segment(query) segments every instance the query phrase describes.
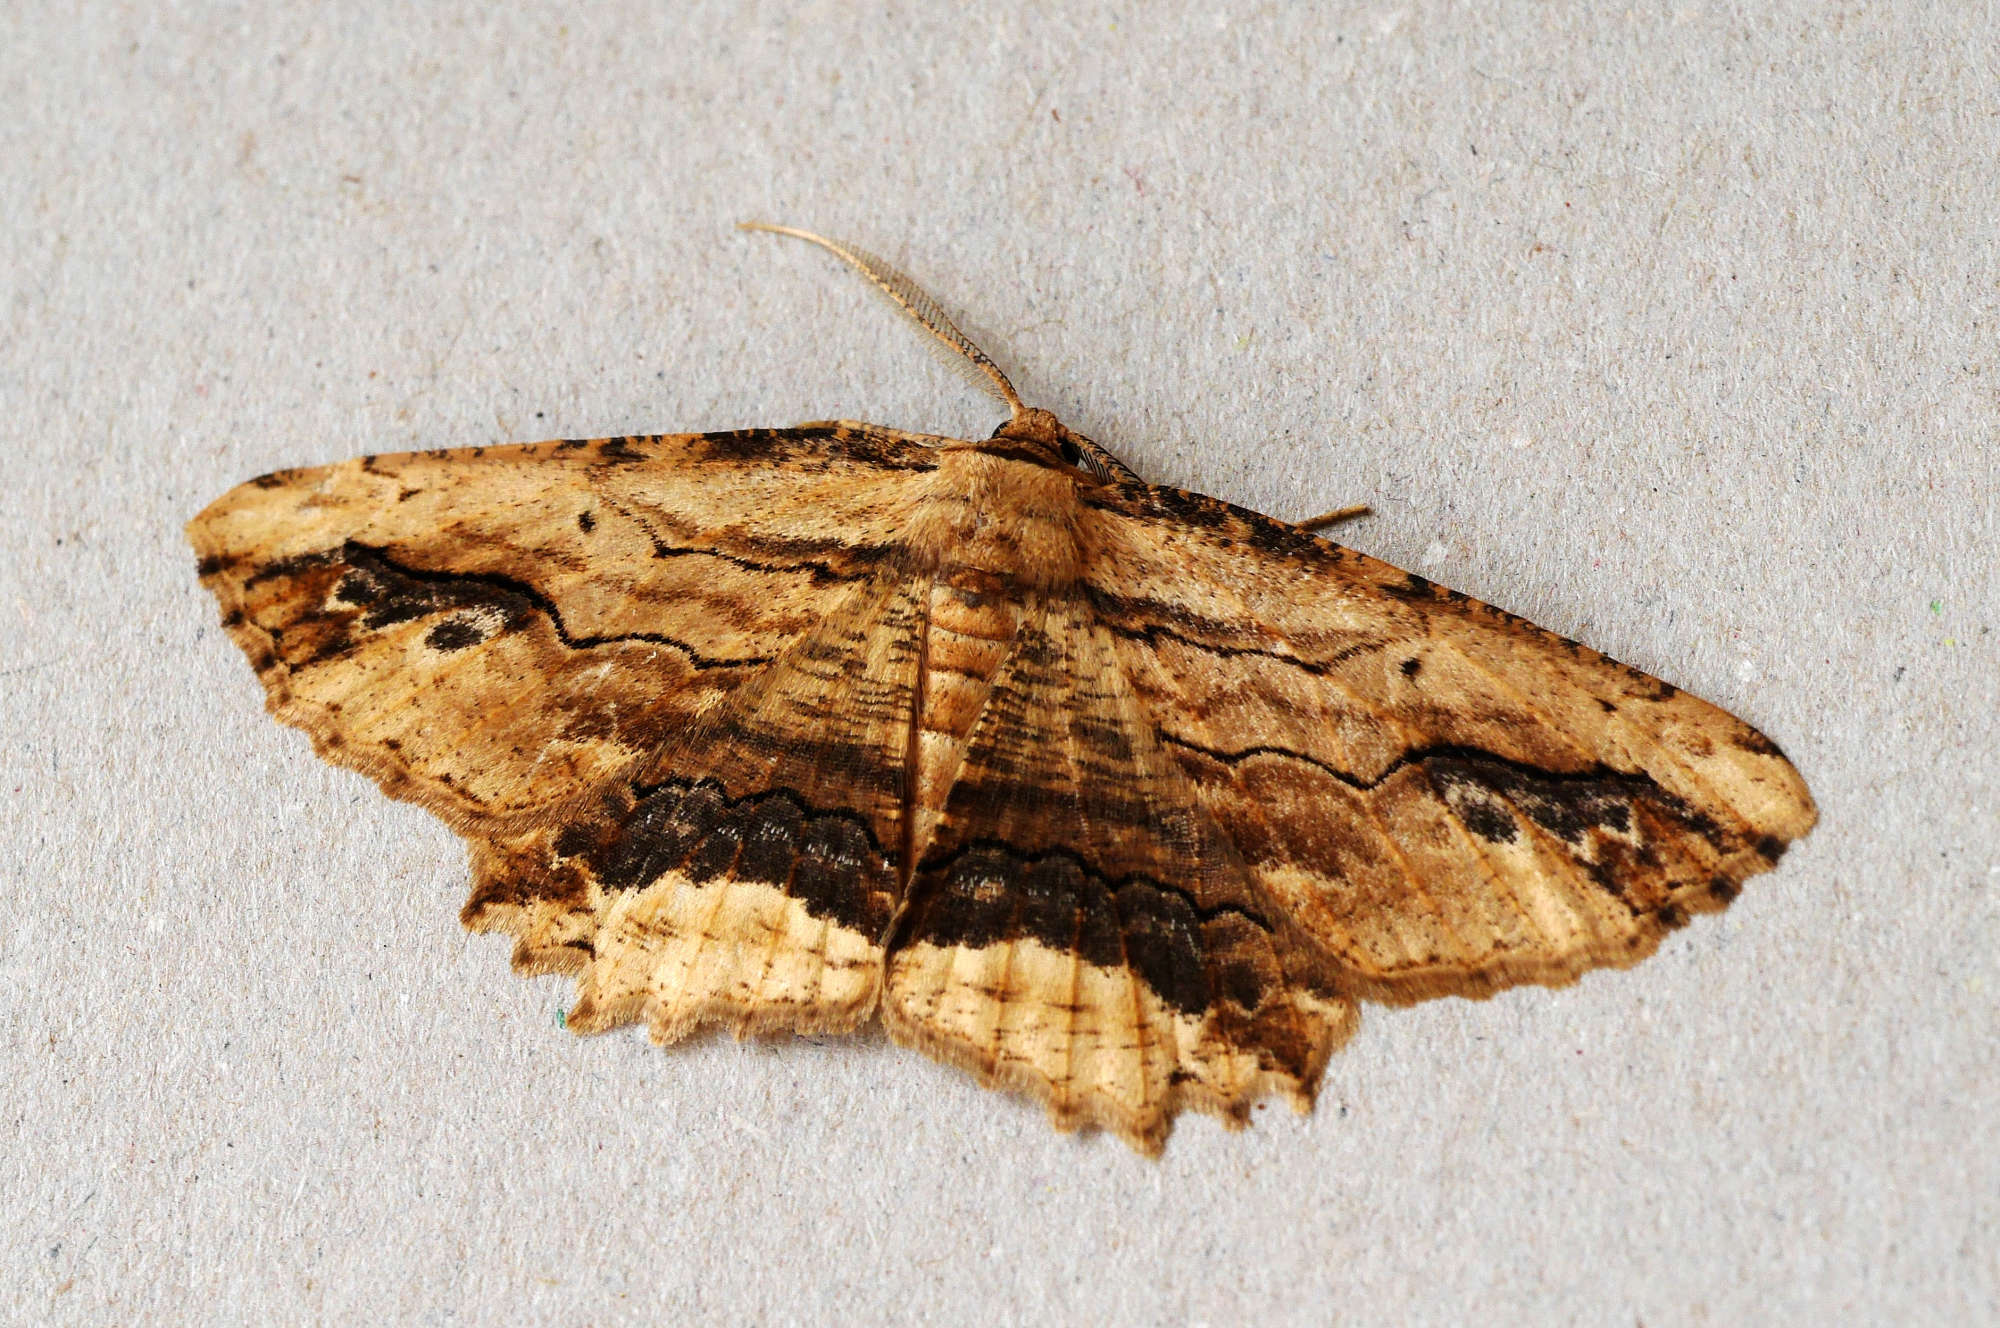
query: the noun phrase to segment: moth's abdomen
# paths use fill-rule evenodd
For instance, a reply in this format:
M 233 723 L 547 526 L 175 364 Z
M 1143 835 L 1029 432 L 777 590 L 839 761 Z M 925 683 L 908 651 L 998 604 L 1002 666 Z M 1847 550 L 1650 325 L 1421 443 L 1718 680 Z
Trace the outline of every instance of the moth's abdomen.
M 1013 648 L 1023 606 L 993 574 L 962 567 L 948 570 L 931 588 L 924 635 L 913 771 L 918 824 L 912 845 L 919 856 L 963 762 L 965 742 L 990 693 L 992 681 Z

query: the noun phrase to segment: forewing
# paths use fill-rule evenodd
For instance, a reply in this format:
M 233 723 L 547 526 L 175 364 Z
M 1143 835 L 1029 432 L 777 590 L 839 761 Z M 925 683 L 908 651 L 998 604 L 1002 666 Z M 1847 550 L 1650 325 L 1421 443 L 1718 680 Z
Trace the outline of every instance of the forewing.
M 1592 967 L 1635 962 L 1692 912 L 1720 908 L 1812 825 L 1816 814 L 1800 776 L 1765 736 L 1711 704 L 1503 612 L 1262 516 L 1177 490 L 1131 485 L 1099 490 L 1082 525 L 1089 600 L 1162 743 L 1266 890 L 1338 962 L 1341 991 L 1401 1001 L 1447 993 L 1478 995 L 1518 982 L 1561 983 Z
M 422 804 L 472 835 L 504 838 L 559 824 L 579 797 L 653 752 L 799 641 L 840 597 L 893 562 L 909 504 L 933 458 L 921 439 L 861 426 L 827 425 L 743 433 L 607 439 L 367 457 L 326 468 L 276 472 L 233 489 L 189 523 L 203 579 L 220 600 L 225 625 L 263 679 L 274 714 L 310 733 L 321 755 L 374 776 L 390 794 Z
M 1024 604 L 1012 649 L 995 675 L 912 885 L 907 912 L 895 931 L 883 1016 L 893 1037 L 975 1071 L 984 1081 L 1031 1092 L 1045 1102 L 1058 1126 L 1097 1123 L 1148 1151 L 1158 1148 L 1175 1108 L 1192 1104 L 1240 1121 L 1254 1097 L 1275 1090 L 1307 1103 L 1327 1055 L 1352 1027 L 1353 1007 L 1320 981 L 1316 957 L 1268 900 L 1160 743 L 1119 667 L 1113 642 L 1080 599 L 1060 593 Z

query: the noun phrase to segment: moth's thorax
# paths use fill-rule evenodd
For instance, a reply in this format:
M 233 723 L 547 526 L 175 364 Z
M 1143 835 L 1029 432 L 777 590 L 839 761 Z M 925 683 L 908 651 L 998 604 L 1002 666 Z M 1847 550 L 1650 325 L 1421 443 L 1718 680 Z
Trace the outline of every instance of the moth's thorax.
M 1078 472 L 1058 462 L 1052 465 L 991 450 L 988 444 L 967 444 L 942 448 L 930 482 L 911 516 L 910 547 L 919 559 L 948 574 L 953 569 L 967 569 L 993 576 L 998 584 L 1044 591 L 1073 583 L 1079 571 L 1078 519 L 1082 509 L 1078 499 Z

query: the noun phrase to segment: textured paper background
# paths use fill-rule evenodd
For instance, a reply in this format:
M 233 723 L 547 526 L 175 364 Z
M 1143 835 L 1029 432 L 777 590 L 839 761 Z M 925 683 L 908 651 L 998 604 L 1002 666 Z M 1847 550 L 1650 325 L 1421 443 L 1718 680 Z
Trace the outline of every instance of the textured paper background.
M 1993 6 L 1666 5 L 1586 19 L 1561 6 L 1168 7 L 534 6 L 10 6 L 0 21 L 0 416 L 6 432 L 0 650 L 6 926 L 0 933 L 0 1314 L 15 1321 L 1203 1321 L 1993 1321 L 2000 1194 L 1995 504 L 2000 388 L 2000 110 Z M 1057 1137 L 1034 1109 L 878 1040 L 653 1049 L 636 1032 L 580 1042 L 558 1026 L 567 984 L 510 976 L 504 941 L 460 934 L 464 855 L 453 836 L 277 728 L 194 578 L 180 523 L 223 488 L 266 469 L 379 450 L 845 417 L 982 434 L 997 418 L 824 254 L 729 228 L 740 217 L 780 218 L 855 239 L 908 266 L 1047 405 L 1152 476 L 1295 518 L 1355 500 L 1378 509 L 1346 541 L 1573 635 L 1740 712 L 1788 748 L 1821 800 L 1823 826 L 1723 917 L 1694 925 L 1645 966 L 1568 989 L 1369 1013 L 1309 1119 L 1272 1107 L 1243 1135 L 1187 1119 L 1157 1164 L 1104 1137 Z

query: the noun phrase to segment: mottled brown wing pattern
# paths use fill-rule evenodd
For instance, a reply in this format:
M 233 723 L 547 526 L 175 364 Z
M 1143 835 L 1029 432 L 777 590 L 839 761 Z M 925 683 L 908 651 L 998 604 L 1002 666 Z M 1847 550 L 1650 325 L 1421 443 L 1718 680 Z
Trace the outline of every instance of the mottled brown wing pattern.
M 277 472 L 235 488 L 189 523 L 204 582 L 220 599 L 225 624 L 264 680 L 273 713 L 310 733 L 322 756 L 371 774 L 390 794 L 417 802 L 469 833 L 518 835 L 560 818 L 571 804 L 642 758 L 761 669 L 824 617 L 843 590 L 871 579 L 894 554 L 912 485 L 934 463 L 925 439 L 857 426 L 827 425 L 723 434 L 608 439 L 366 457 L 321 469 Z
M 1258 885 L 1158 741 L 1115 656 L 1113 643 L 1081 598 L 1060 593 L 1023 604 L 1011 651 L 997 669 L 933 833 L 922 850 L 891 961 L 883 1015 L 892 1035 L 999 1084 L 1032 1092 L 1063 1128 L 1086 1122 L 1108 1127 L 1148 1151 L 1158 1148 L 1175 1109 L 1190 1104 L 1240 1122 L 1254 1098 L 1275 1090 L 1307 1105 L 1327 1056 L 1354 1026 L 1354 1007 L 1324 984 L 1320 962 Z
M 444 816 L 472 840 L 475 887 L 462 916 L 470 928 L 515 934 L 517 967 L 580 977 L 571 1026 L 586 1032 L 645 1018 L 662 1041 L 712 1020 L 746 1031 L 849 1029 L 874 1013 L 894 875 L 883 848 L 900 832 L 918 592 L 895 566 L 910 507 L 934 463 L 930 440 L 852 424 L 775 431 L 601 440 L 373 457 L 319 470 L 283 472 L 238 487 L 190 523 L 204 578 L 222 602 L 225 624 L 259 670 L 277 717 L 307 730 L 321 752 Z
M 1341 992 L 1394 1003 L 1447 993 L 1481 995 L 1518 982 L 1561 983 L 1592 967 L 1633 963 L 1690 914 L 1720 907 L 1814 823 L 1806 786 L 1768 738 L 1718 708 L 1505 613 L 1259 515 L 1174 489 L 1123 486 L 1096 491 L 1083 530 L 1088 597 L 1162 742 L 1272 898 L 1335 960 Z
M 462 916 L 469 928 L 516 935 L 515 966 L 525 972 L 577 975 L 579 995 L 566 1020 L 578 1032 L 598 1032 L 643 1019 L 660 1043 L 678 1040 L 708 1022 L 744 1033 L 848 1031 L 874 1015 L 882 974 L 882 940 L 899 892 L 893 849 L 905 814 L 905 767 L 923 586 L 888 573 L 840 593 L 823 620 L 767 667 L 570 811 L 560 825 L 474 844 L 475 886 Z
M 874 1015 L 882 973 L 882 940 L 899 893 L 897 843 L 905 814 L 906 764 L 925 583 L 889 573 L 853 590 L 783 658 L 678 735 L 634 774 L 598 833 L 572 827 L 556 854 L 578 860 L 591 886 L 599 922 L 569 1021 L 582 1032 L 609 1028 L 644 1015 L 657 1041 L 676 1041 L 704 1023 L 723 1022 L 739 1032 L 846 1031 Z
M 1044 1101 L 1058 1125 L 1100 1124 L 1153 1151 L 1183 1105 L 1237 1120 L 1267 1091 L 1308 1103 L 1327 1057 L 1355 1025 L 1355 1001 L 1487 992 L 1637 959 L 1691 912 L 1720 906 L 1813 823 L 1805 787 L 1768 739 L 1712 706 L 1487 606 L 1228 504 L 1065 463 L 1096 454 L 1044 413 L 1024 410 L 986 444 L 927 438 L 854 424 L 387 456 L 265 477 L 231 492 L 190 523 L 203 574 L 281 718 L 308 731 L 319 751 L 444 816 L 472 842 L 475 879 L 466 925 L 515 935 L 517 966 L 578 977 L 571 1027 L 590 1032 L 644 1019 L 662 1042 L 715 1022 L 741 1033 L 853 1029 L 880 1013 L 892 1037 Z

